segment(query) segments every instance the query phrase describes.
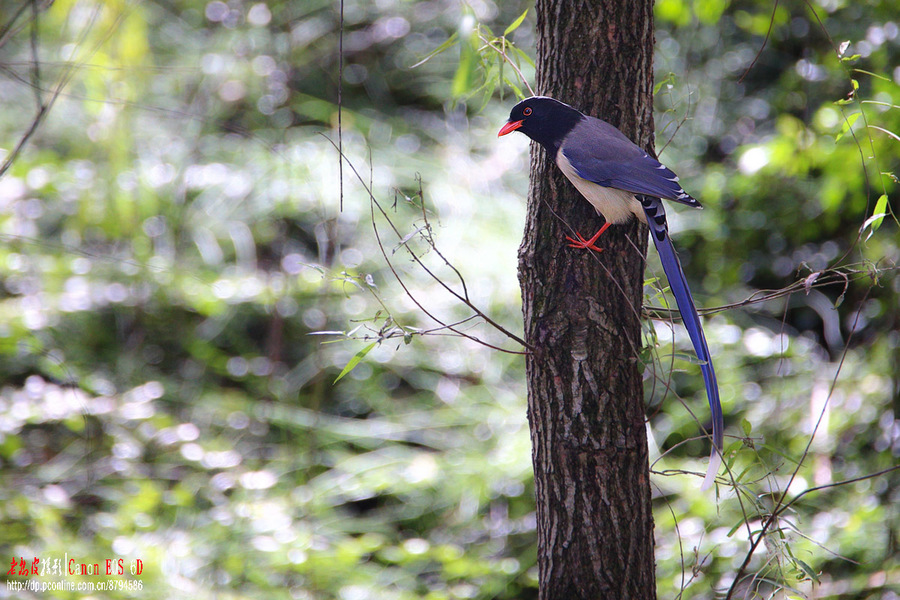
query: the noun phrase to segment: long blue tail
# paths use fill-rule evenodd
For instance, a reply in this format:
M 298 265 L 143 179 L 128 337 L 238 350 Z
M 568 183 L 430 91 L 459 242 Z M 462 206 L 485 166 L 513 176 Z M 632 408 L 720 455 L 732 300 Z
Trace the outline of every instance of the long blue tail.
M 668 234 L 665 211 L 660 199 L 646 196 L 639 196 L 651 231 L 651 236 L 659 254 L 662 265 L 683 321 L 700 362 L 712 417 L 712 434 L 714 443 L 706 476 L 701 489 L 708 489 L 712 484 L 721 464 L 721 454 L 723 447 L 723 438 L 724 422 L 716 376 L 703 330 L 690 290 L 679 260 Z

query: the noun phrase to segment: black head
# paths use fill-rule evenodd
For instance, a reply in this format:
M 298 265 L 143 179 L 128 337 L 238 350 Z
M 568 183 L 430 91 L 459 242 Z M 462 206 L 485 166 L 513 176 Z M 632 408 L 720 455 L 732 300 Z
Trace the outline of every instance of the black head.
M 521 101 L 512 108 L 508 121 L 499 131 L 498 137 L 517 130 L 523 133 L 546 148 L 551 156 L 555 156 L 564 138 L 585 116 L 581 113 L 568 105 L 551 98 L 542 96 L 535 96 Z

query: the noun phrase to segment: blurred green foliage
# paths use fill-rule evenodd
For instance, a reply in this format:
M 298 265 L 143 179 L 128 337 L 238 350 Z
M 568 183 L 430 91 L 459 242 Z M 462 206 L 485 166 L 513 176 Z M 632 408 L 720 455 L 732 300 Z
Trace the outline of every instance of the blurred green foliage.
M 142 590 L 94 592 L 97 598 L 536 598 L 534 509 L 522 358 L 450 334 L 422 311 L 450 324 L 473 315 L 422 267 L 462 294 L 508 331 L 521 331 L 516 264 L 527 178 L 527 144 L 494 138 L 509 108 L 517 78 L 496 45 L 532 80 L 533 14 L 526 2 L 344 1 L 342 75 L 343 211 L 340 206 L 337 122 L 340 17 L 335 2 L 56 1 L 0 10 L 0 99 L 0 145 L 13 162 L 0 181 L 0 475 L 0 559 L 143 560 L 143 574 L 68 580 L 140 582 Z M 872 474 L 896 465 L 900 449 L 900 285 L 896 206 L 900 111 L 900 33 L 894 2 L 821 0 L 805 4 L 660 0 L 657 4 L 657 138 L 662 158 L 707 208 L 702 212 L 671 211 L 670 223 L 700 306 L 724 306 L 706 321 L 728 416 L 729 462 L 741 496 L 723 483 L 716 498 L 697 491 L 707 445 L 687 407 L 705 417 L 701 380 L 685 335 L 662 318 L 648 322 L 647 386 L 655 475 L 659 597 L 712 598 L 730 585 L 777 497 Z M 892 473 L 806 494 L 781 515 L 745 570 L 739 597 L 898 598 L 899 475 Z M 508 351 L 522 348 L 478 318 L 457 329 Z M 14 592 L 0 585 L 0 597 L 86 598 L 85 592 Z M 663 305 L 652 277 L 661 271 L 650 256 L 647 304 Z M 46 113 L 18 156 L 12 153 L 43 107 Z M 354 356 L 378 340 L 352 370 L 332 385 Z M 369 187 L 399 233 L 370 205 Z M 876 232 L 872 215 L 889 213 Z

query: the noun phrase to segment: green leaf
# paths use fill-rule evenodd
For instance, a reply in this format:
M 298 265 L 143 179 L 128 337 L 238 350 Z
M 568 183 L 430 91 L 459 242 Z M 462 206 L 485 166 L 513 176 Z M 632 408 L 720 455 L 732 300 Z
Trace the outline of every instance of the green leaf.
M 745 436 L 750 437 L 752 430 L 752 424 L 744 417 L 741 421 L 741 425 Z
M 795 557 L 794 556 L 794 560 L 796 564 L 809 578 L 817 583 L 821 582 L 820 581 L 818 575 L 812 568 L 812 567 L 805 562 Z
M 737 530 L 743 525 L 743 521 L 740 521 L 734 525 L 729 531 L 727 534 L 727 537 L 732 537 Z
M 835 141 L 839 141 L 846 133 L 850 131 L 853 125 L 858 119 L 862 113 L 858 112 L 850 115 L 845 118 L 842 128 L 841 132 L 836 135 Z
M 786 453 L 784 449 L 776 447 L 772 445 L 768 444 L 761 444 L 760 448 L 767 450 L 783 458 L 786 462 L 796 466 L 798 463 L 797 458 L 790 455 Z
M 845 299 L 846 291 L 841 293 L 834 303 L 834 308 L 836 309 L 840 307 Z
M 510 44 L 509 47 L 513 52 L 517 56 L 522 59 L 525 63 L 534 68 L 535 64 L 532 58 L 525 52 L 514 45 Z
M 371 350 L 376 346 L 378 342 L 373 342 L 365 347 L 354 355 L 334 381 L 333 385 L 335 384 L 354 369 Z
M 476 65 L 476 60 L 477 56 L 475 51 L 472 47 L 471 43 L 465 42 L 461 44 L 459 65 L 454 75 L 451 87 L 451 92 L 453 97 L 458 99 L 466 95 L 472 91 L 472 87 Z
M 517 98 L 524 99 L 525 97 L 521 89 L 517 86 L 515 82 L 507 77 L 503 77 L 504 81 L 506 85 L 510 87 L 514 92 Z
M 674 358 L 680 360 L 693 364 L 699 364 L 697 365 L 705 364 L 705 361 L 701 361 L 696 355 L 680 352 L 674 352 L 673 355 Z
M 506 28 L 503 35 L 504 37 L 508 35 L 517 29 L 522 23 L 526 17 L 528 12 L 527 8 L 515 21 Z
M 435 56 L 445 51 L 455 44 L 458 37 L 458 33 L 453 33 L 449 38 L 419 61 L 411 66 L 410 69 L 415 68 L 423 64 Z
M 745 475 L 751 472 L 753 465 L 748 465 L 735 477 L 735 481 L 739 483 L 744 480 Z M 729 468 L 733 466 L 732 464 L 729 464 Z M 731 463 L 735 462 L 732 459 Z
M 868 228 L 871 228 L 866 238 L 866 241 L 876 232 L 881 225 L 885 216 L 887 215 L 887 202 L 888 198 L 886 194 L 882 194 L 877 201 L 873 213 L 863 224 L 862 231 L 864 231 Z
M 505 60 L 500 59 L 499 61 L 500 99 L 502 101 L 504 100 L 504 96 L 505 88 L 502 82 L 506 79 L 503 72 L 505 65 Z M 506 38 L 502 38 L 502 42 L 501 45 L 503 53 L 505 53 Z
M 674 72 L 669 72 L 666 77 L 659 82 L 654 86 L 653 93 L 656 96 L 665 85 L 674 86 L 676 80 L 676 76 Z

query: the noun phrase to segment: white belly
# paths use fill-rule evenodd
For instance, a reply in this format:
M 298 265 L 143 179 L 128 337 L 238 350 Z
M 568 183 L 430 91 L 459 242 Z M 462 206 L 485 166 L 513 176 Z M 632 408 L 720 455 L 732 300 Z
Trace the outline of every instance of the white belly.
M 581 178 L 561 150 L 557 155 L 557 164 L 563 173 L 598 212 L 609 222 L 613 224 L 626 223 L 633 215 L 646 224 L 644 212 L 640 203 L 631 192 L 601 186 Z

